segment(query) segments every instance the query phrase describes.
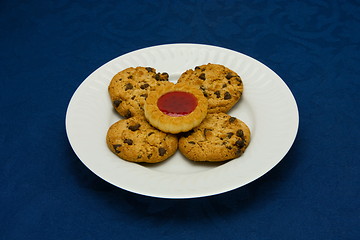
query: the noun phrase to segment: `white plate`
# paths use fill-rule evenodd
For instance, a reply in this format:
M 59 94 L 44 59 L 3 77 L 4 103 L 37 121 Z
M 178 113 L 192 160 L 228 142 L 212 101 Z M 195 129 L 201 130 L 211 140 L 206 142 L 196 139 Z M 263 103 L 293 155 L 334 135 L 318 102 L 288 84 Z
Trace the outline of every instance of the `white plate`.
M 291 92 L 281 78 L 270 69 L 255 59 L 234 51 L 214 46 L 195 44 L 170 44 L 151 47 L 131 52 L 114 59 L 100 67 L 84 80 L 72 97 L 67 110 L 66 119 L 66 127 L 68 138 L 73 149 L 81 161 L 95 174 L 106 181 L 120 188 L 136 193 L 149 196 L 164 198 L 190 198 L 208 196 L 221 193 L 235 189 L 249 183 L 263 175 L 279 163 L 289 150 L 295 139 L 297 133 L 299 119 L 297 105 Z M 138 164 L 125 161 L 114 155 L 107 147 L 105 139 L 107 130 L 111 124 L 122 118 L 113 110 L 107 89 L 109 82 L 116 73 L 128 67 L 141 66 L 153 66 L 157 71 L 170 73 L 170 81 L 175 82 L 182 72 L 201 64 L 216 63 L 225 65 L 239 74 L 243 80 L 244 92 L 240 101 L 229 113 L 245 122 L 251 130 L 251 142 L 245 153 L 241 157 L 222 164 L 196 163 L 186 160 L 178 151 L 174 156 L 162 163 L 153 165 L 147 164 Z

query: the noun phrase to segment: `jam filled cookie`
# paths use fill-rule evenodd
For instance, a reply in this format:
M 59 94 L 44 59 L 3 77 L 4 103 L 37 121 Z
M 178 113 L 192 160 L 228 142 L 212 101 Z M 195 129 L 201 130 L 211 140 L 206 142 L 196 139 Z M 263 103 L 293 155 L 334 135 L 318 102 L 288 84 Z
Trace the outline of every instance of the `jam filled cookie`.
M 222 65 L 210 63 L 206 65 L 197 66 L 194 70 L 190 69 L 186 71 L 182 74 L 178 80 L 178 83 L 186 83 L 190 85 L 193 85 L 200 89 L 205 97 L 208 98 L 208 112 L 210 113 L 227 112 L 238 102 L 242 95 L 243 89 L 243 85 L 242 81 L 240 77 L 237 73 Z
M 181 84 L 161 86 L 154 91 L 150 92 L 146 100 L 144 107 L 145 116 L 150 123 L 152 125 L 162 131 L 175 134 L 181 132 L 186 132 L 199 125 L 207 115 L 208 104 L 206 99 L 200 90 L 187 84 Z
M 195 161 L 223 161 L 236 158 L 242 155 L 250 142 L 250 131 L 247 125 L 240 120 L 225 113 L 217 113 L 215 114 L 209 114 L 199 126 L 188 132 L 183 134 L 182 135 L 179 140 L 179 149 L 182 154 L 189 159 Z
M 165 160 L 171 156 L 177 151 L 178 143 L 177 136 L 167 133 L 162 132 L 152 126 L 142 117 L 132 117 L 132 118 L 120 120 L 112 125 L 108 130 L 106 138 L 107 144 L 110 150 L 122 159 L 133 162 L 157 163 Z
M 174 84 L 168 81 L 169 74 L 165 73 L 157 73 L 155 69 L 150 67 L 137 67 L 135 68 L 131 67 L 121 71 L 114 76 L 111 81 L 108 87 L 108 91 L 110 95 L 112 103 L 117 112 L 122 116 L 126 118 L 139 115 L 142 116 L 144 115 L 143 110 L 143 106 L 146 99 L 150 91 L 154 91 L 157 86 L 169 84 Z

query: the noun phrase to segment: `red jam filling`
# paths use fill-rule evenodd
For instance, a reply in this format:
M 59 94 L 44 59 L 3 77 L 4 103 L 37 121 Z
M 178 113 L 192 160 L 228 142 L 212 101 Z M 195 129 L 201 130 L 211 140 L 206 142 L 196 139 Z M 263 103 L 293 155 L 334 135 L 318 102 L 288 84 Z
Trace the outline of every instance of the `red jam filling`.
M 175 117 L 184 116 L 190 114 L 196 108 L 198 103 L 196 98 L 193 94 L 185 92 L 179 91 L 175 91 L 164 94 L 160 97 L 157 102 L 158 107 L 164 114 Z

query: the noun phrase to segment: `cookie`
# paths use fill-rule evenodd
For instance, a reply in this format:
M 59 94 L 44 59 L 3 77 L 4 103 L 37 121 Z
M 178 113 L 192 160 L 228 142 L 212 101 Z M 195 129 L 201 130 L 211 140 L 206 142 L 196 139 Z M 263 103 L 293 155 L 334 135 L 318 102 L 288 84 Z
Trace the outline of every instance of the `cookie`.
M 121 158 L 128 161 L 135 162 L 157 163 L 167 159 L 177 151 L 178 143 L 178 139 L 176 135 L 165 133 L 153 127 L 147 122 L 145 118 L 136 116 L 134 117 L 120 120 L 110 126 L 107 133 L 106 140 L 109 149 L 115 154 Z
M 117 112 L 122 116 L 126 118 L 134 116 L 144 116 L 143 106 L 148 95 L 150 91 L 153 91 L 158 86 L 169 84 L 174 84 L 168 81 L 169 74 L 165 73 L 157 73 L 155 68 L 148 67 L 131 67 L 121 71 L 114 76 L 111 81 L 108 87 L 108 91 L 113 105 Z
M 250 131 L 247 125 L 240 120 L 225 113 L 214 113 L 208 115 L 200 125 L 192 130 L 182 135 L 179 140 L 179 151 L 187 158 L 194 161 L 209 161 L 213 162 L 224 161 L 236 158 L 242 155 L 250 142 Z
M 222 65 L 210 63 L 206 65 L 197 66 L 194 70 L 190 69 L 186 71 L 182 74 L 178 80 L 178 83 L 185 83 L 196 86 L 203 92 L 204 96 L 208 98 L 208 113 L 215 113 L 222 112 L 226 113 L 238 102 L 242 95 L 243 91 L 243 83 L 241 78 L 237 73 Z
M 150 92 L 145 102 L 144 109 L 145 116 L 150 123 L 150 124 L 163 131 L 175 134 L 181 132 L 186 132 L 199 125 L 207 115 L 208 103 L 207 99 L 203 95 L 201 91 L 195 87 L 180 83 L 179 84 L 163 86 L 158 87 L 156 91 Z

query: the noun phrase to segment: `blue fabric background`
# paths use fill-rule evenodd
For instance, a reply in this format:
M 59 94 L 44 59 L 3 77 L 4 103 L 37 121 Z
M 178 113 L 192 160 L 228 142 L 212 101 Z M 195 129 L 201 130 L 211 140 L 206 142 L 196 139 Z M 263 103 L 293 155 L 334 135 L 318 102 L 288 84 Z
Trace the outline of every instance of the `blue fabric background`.
M 23 1 L 1 0 L 0 5 L 0 128 L 0 184 L 0 239 L 243 239 L 360 239 L 359 141 L 360 1 L 222 1 L 139 1 Z M 241 52 L 259 60 L 278 73 L 291 89 L 297 101 L 300 114 L 299 133 L 293 146 L 282 162 L 267 174 L 250 184 L 230 192 L 212 197 L 187 200 L 169 200 L 146 197 L 127 192 L 103 181 L 88 170 L 75 155 L 68 142 L 65 129 L 65 114 L 70 98 L 80 83 L 94 70 L 115 57 L 140 48 L 167 43 L 199 43 L 221 46 Z

